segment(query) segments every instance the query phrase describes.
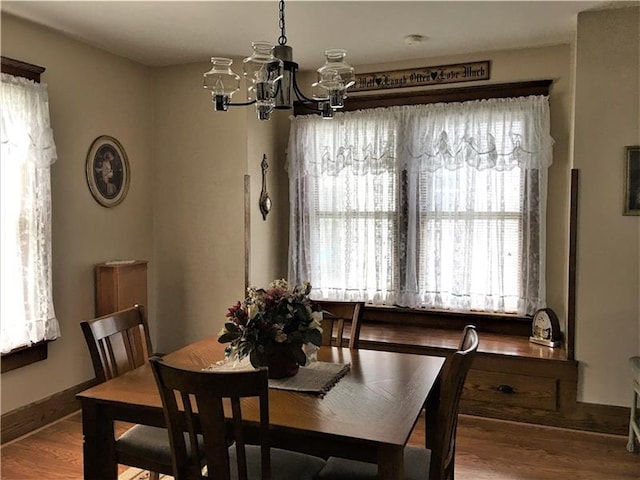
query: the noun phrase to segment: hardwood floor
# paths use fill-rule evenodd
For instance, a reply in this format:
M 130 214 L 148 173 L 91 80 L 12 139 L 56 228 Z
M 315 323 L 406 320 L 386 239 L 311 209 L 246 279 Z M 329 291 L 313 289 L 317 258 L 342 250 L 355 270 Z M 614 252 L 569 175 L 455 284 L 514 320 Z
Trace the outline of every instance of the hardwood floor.
M 0 452 L 0 468 L 2 480 L 70 480 L 83 478 L 82 449 L 83 438 L 81 413 L 77 412 L 30 434 L 2 445 Z M 118 424 L 115 431 L 119 436 L 128 428 L 125 424 Z M 125 471 L 127 467 L 119 467 L 119 472 Z
M 456 480 L 640 480 L 640 454 L 632 454 L 626 451 L 626 437 L 604 435 L 501 421 L 461 415 L 459 419 L 456 453 Z M 80 414 L 76 413 L 36 432 L 1 446 L 1 479 L 6 480 L 69 480 L 82 478 L 82 439 Z M 424 445 L 424 422 L 420 419 L 410 440 L 411 444 Z M 119 431 L 124 430 L 125 426 L 118 426 Z
M 627 438 L 622 436 L 608 435 L 490 419 L 460 414 L 456 446 L 455 480 L 640 480 L 640 455 L 630 453 L 626 450 Z M 418 423 L 410 440 L 411 444 L 424 445 L 423 423 Z

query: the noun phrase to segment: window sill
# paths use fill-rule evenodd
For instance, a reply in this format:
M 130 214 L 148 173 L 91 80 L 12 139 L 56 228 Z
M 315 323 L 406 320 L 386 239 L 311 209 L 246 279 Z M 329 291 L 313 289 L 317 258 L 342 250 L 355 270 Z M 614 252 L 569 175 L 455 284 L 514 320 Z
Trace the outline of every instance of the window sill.
M 27 347 L 22 347 L 14 350 L 1 356 L 1 372 L 2 374 L 46 359 L 48 354 L 48 345 L 49 341 L 42 341 Z
M 529 336 L 531 331 L 531 318 L 512 314 L 504 314 L 480 312 L 455 311 L 447 310 L 417 309 L 395 306 L 382 306 L 366 304 L 363 314 L 364 322 L 378 322 L 390 324 L 396 323 L 441 329 L 450 329 L 461 330 L 466 324 L 475 324 L 479 331 L 506 335 Z

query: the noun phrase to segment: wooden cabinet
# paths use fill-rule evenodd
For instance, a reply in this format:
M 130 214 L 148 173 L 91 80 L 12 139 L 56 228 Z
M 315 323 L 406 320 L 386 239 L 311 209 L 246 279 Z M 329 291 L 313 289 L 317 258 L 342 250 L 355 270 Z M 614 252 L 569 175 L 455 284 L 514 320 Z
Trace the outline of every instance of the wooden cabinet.
M 460 409 L 461 413 L 497 418 L 505 420 L 520 421 L 564 427 L 574 428 L 581 423 L 587 427 L 586 415 L 579 411 L 577 397 L 578 365 L 576 361 L 560 358 L 534 358 L 536 344 L 531 344 L 531 356 L 525 356 L 522 351 L 517 356 L 494 352 L 488 353 L 479 351 L 465 382 Z M 564 354 L 561 349 L 549 349 L 549 353 L 560 357 Z M 527 338 L 522 338 L 522 349 L 526 348 Z M 518 339 L 508 339 L 513 345 Z
M 147 306 L 147 261 L 135 261 L 131 263 L 122 263 L 106 262 L 95 265 L 95 302 L 96 316 L 102 316 L 138 304 Z

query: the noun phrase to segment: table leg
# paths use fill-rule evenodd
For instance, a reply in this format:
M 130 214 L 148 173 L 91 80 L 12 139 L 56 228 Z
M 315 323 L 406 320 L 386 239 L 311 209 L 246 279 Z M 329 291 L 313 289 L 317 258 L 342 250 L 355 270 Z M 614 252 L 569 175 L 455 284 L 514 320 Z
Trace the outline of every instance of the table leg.
M 95 402 L 84 400 L 82 404 L 83 444 L 83 456 L 84 480 L 116 480 L 118 475 L 115 447 L 114 426 L 112 421 Z
M 438 440 L 436 436 L 437 432 L 437 421 L 438 413 L 441 382 L 440 375 L 429 394 L 425 403 L 425 447 L 433 450 L 437 444 Z
M 404 471 L 404 448 L 399 446 L 392 446 L 381 446 L 378 450 L 378 479 L 383 480 L 404 480 L 405 476 Z

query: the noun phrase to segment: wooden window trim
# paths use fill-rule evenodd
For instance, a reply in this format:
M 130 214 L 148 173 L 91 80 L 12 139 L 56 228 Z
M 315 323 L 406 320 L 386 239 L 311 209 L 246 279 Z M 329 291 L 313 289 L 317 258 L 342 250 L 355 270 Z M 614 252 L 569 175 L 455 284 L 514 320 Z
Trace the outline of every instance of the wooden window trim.
M 23 77 L 34 81 L 35 82 L 39 83 L 41 75 L 46 69 L 43 67 L 2 56 L 1 59 L 1 72 L 16 76 Z
M 466 324 L 473 323 L 479 331 L 506 335 L 529 336 L 531 332 L 531 317 L 499 313 L 472 311 L 442 310 L 427 308 L 416 308 L 386 305 L 374 305 L 366 304 L 363 313 L 363 319 L 367 322 L 374 322 L 390 324 L 409 325 L 448 330 L 452 329 L 461 330 Z
M 29 346 L 17 348 L 1 356 L 1 373 L 4 374 L 6 372 L 17 369 L 30 364 L 47 359 L 48 353 L 48 343 L 51 341 L 41 341 Z
M 552 80 L 536 80 L 538 81 L 518 82 L 463 87 L 389 93 L 381 93 L 370 95 L 360 95 L 354 94 L 346 99 L 342 111 L 351 111 L 394 106 L 458 102 L 496 98 L 506 98 L 536 95 L 548 95 Z M 297 102 L 294 105 L 294 115 L 300 115 L 318 113 L 314 109 Z
M 17 348 L 1 356 L 1 365 L 0 369 L 2 374 L 9 371 L 46 359 L 48 355 L 48 345 L 49 341 L 42 341 L 29 346 Z M 32 80 L 37 83 L 40 83 L 41 75 L 46 69 L 43 67 L 13 59 L 5 56 L 1 56 L 1 72 L 15 76 L 22 77 Z

